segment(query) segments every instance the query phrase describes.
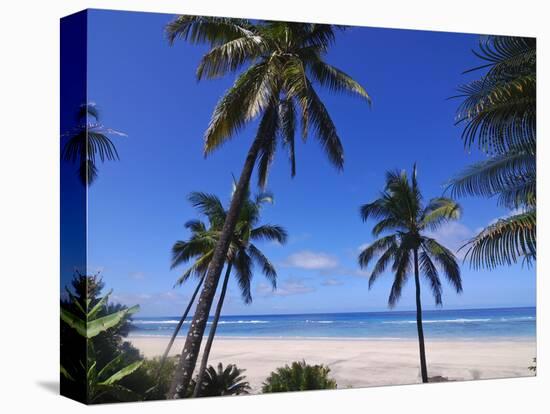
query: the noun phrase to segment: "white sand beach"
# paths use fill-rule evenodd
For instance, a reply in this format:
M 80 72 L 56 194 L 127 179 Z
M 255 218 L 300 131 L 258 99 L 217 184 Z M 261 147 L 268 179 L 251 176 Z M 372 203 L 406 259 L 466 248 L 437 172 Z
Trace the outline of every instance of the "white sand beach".
M 209 364 L 226 363 L 235 363 L 240 368 L 246 369 L 246 375 L 254 392 L 258 392 L 264 379 L 276 368 L 297 360 L 305 359 L 310 364 L 324 363 L 330 367 L 332 376 L 336 379 L 339 388 L 420 383 L 418 348 L 418 342 L 413 340 L 364 340 L 330 339 L 236 339 L 217 338 L 214 343 Z M 532 376 L 532 372 L 527 369 L 536 355 L 536 343 L 534 339 L 504 340 L 490 340 L 472 341 L 426 341 L 426 349 L 429 377 L 442 376 L 454 380 L 464 380 Z M 169 338 L 157 337 L 130 337 L 129 340 L 147 357 L 161 356 Z M 171 355 L 181 352 L 184 338 L 176 340 Z

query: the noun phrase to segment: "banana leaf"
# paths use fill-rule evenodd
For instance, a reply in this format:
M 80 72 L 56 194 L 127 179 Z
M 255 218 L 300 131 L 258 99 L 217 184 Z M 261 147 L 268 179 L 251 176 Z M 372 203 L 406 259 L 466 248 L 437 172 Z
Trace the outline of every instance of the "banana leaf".
M 61 310 L 61 319 L 66 323 L 72 328 L 76 330 L 80 335 L 85 337 L 87 336 L 86 323 L 85 321 L 63 308 Z
M 114 313 L 88 322 L 85 337 L 89 339 L 94 337 L 102 332 L 119 324 L 123 318 L 138 311 L 139 309 L 139 304 L 132 307 Z
M 143 360 L 139 360 L 123 368 L 104 381 L 98 383 L 98 385 L 112 385 L 139 369 L 143 363 Z

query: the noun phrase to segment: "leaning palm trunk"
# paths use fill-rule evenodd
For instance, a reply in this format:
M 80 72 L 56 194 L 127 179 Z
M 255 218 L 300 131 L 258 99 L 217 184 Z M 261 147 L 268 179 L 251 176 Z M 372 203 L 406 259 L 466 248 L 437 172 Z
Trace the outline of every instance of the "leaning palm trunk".
M 226 260 L 229 247 L 238 219 L 243 201 L 247 193 L 252 172 L 257 159 L 261 143 L 258 137 L 253 143 L 247 155 L 239 180 L 235 189 L 225 221 L 208 269 L 204 284 L 196 309 L 172 382 L 167 398 L 171 399 L 178 398 L 178 391 L 187 389 L 192 378 L 211 307 L 219 279 Z
M 427 384 L 428 379 L 426 359 L 424 337 L 422 321 L 422 317 L 421 294 L 419 273 L 418 256 L 418 251 L 416 248 L 414 251 L 415 281 L 416 293 L 416 308 L 417 316 L 416 314 L 419 345 L 420 361 L 422 382 Z
M 160 376 L 164 365 L 167 359 L 168 355 L 175 340 L 183 324 L 186 319 L 192 305 L 193 304 L 204 279 L 205 278 L 201 278 L 188 304 L 186 309 L 174 331 L 165 351 L 162 357 L 159 365 L 157 377 L 157 381 L 160 380 Z
M 218 323 L 223 305 L 232 266 L 229 262 L 226 272 L 217 306 L 207 342 L 204 349 L 202 357 L 201 364 L 197 377 L 195 388 L 193 393 L 193 397 L 198 397 L 200 393 L 203 379 L 204 375 L 207 365 L 211 349 L 215 335 Z

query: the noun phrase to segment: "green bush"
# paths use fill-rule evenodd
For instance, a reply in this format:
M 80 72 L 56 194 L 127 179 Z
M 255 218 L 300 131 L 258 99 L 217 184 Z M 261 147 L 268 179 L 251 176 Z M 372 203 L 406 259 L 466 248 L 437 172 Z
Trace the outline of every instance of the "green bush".
M 268 393 L 294 391 L 314 390 L 327 389 L 337 389 L 336 381 L 328 376 L 331 369 L 323 365 L 309 365 L 304 361 L 295 361 L 290 366 L 286 365 L 271 373 L 263 384 L 262 393 Z
M 160 356 L 152 359 L 144 359 L 140 368 L 136 371 L 122 380 L 121 384 L 128 388 L 133 390 L 140 395 L 143 400 L 156 400 L 165 399 L 170 386 L 173 375 L 178 361 L 178 357 L 171 357 L 166 360 L 159 372 L 160 364 Z

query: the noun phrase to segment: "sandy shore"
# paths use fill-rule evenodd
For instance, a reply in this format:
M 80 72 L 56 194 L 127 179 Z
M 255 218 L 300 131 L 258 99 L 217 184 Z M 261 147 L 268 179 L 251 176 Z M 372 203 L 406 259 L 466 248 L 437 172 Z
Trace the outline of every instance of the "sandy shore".
M 211 364 L 224 363 L 236 363 L 238 367 L 247 369 L 246 375 L 254 391 L 258 391 L 261 387 L 262 381 L 276 368 L 297 360 L 305 359 L 309 364 L 322 363 L 328 365 L 340 388 L 420 383 L 418 343 L 412 340 L 373 340 L 317 339 L 313 340 L 301 339 L 233 339 L 217 338 L 214 343 L 210 359 Z M 481 341 L 426 341 L 426 348 L 429 376 L 443 376 L 455 380 L 464 380 L 530 376 L 534 374 L 527 369 L 536 353 L 536 344 L 534 340 L 485 340 Z M 147 357 L 161 356 L 169 338 L 154 337 L 132 337 L 128 339 Z M 177 339 L 174 345 L 172 354 L 180 353 L 184 339 Z

